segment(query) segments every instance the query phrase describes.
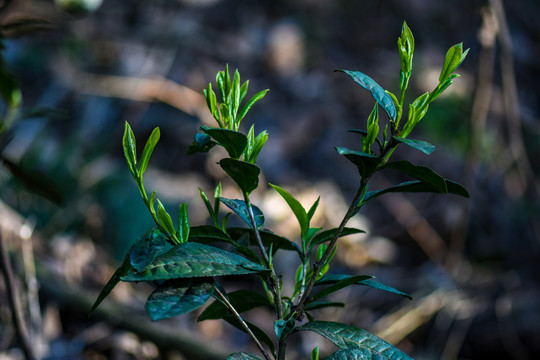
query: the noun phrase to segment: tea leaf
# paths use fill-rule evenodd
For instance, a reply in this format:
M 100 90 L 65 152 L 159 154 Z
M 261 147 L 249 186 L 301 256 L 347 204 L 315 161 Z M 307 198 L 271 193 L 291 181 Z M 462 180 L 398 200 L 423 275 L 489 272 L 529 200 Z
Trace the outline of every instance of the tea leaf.
M 96 300 L 92 306 L 89 312 L 90 317 L 93 313 L 101 303 L 110 293 L 114 288 L 121 280 L 121 278 L 127 274 L 132 267 L 130 261 L 129 254 L 126 254 L 120 267 L 116 269 L 116 270 L 111 277 L 107 283 L 101 291 Z
M 367 286 L 399 295 L 406 297 L 412 300 L 411 296 L 407 294 L 389 286 L 383 284 L 372 279 L 365 279 L 357 282 L 351 285 L 362 285 Z M 315 285 L 324 285 L 335 284 L 346 279 L 349 279 L 353 277 L 353 275 L 336 274 L 330 274 L 332 275 L 327 275 L 316 281 Z
M 238 159 L 242 154 L 247 144 L 247 137 L 243 134 L 234 130 L 218 128 L 213 128 L 206 126 L 201 126 L 201 130 L 213 138 L 218 143 L 225 148 L 231 158 Z
M 435 146 L 429 143 L 424 141 L 405 138 L 395 136 L 391 137 L 396 141 L 404 144 L 421 151 L 428 155 L 429 155 L 435 150 Z
M 362 177 L 364 177 L 372 173 L 380 162 L 380 159 L 376 156 L 363 152 L 355 151 L 342 147 L 335 147 L 339 154 L 344 156 L 350 161 L 357 166 L 359 172 Z
M 318 234 L 311 240 L 310 244 L 310 248 L 312 248 L 318 245 L 327 241 L 331 240 L 335 234 L 337 230 L 337 228 L 332 228 L 334 229 L 327 230 L 322 232 Z M 365 231 L 358 229 L 345 227 L 340 235 L 340 237 L 346 236 L 349 235 L 361 233 L 365 233 Z
M 188 242 L 177 245 L 166 253 L 156 257 L 152 263 L 141 273 L 132 268 L 122 277 L 122 281 L 146 281 L 165 280 L 179 278 L 206 277 L 214 276 L 235 275 L 239 275 L 252 273 L 267 272 L 266 268 L 258 264 L 248 260 L 236 254 L 214 247 L 197 243 Z
M 368 279 L 374 277 L 369 275 L 355 275 L 357 276 L 352 276 L 338 281 L 329 286 L 315 294 L 312 297 L 313 300 L 316 300 L 339 290 L 348 286 L 356 283 L 362 280 Z
M 125 124 L 125 128 L 123 138 L 123 146 L 124 154 L 128 164 L 128 166 L 133 176 L 137 176 L 138 170 L 137 172 L 136 146 L 136 142 L 134 134 L 130 126 L 126 120 Z
M 325 360 L 380 360 L 385 359 L 377 354 L 373 354 L 369 349 L 362 349 L 351 348 L 339 350 L 326 358 Z
M 235 199 L 220 198 L 221 202 L 231 209 L 234 212 L 238 215 L 252 228 L 252 225 L 247 207 L 245 201 L 241 200 Z M 256 225 L 259 230 L 264 224 L 264 216 L 261 210 L 257 206 L 252 205 Z
M 131 265 L 139 272 L 143 271 L 152 263 L 156 256 L 162 255 L 168 251 L 173 247 L 159 229 L 154 228 L 138 239 L 128 252 Z
M 152 132 L 146 143 L 141 156 L 139 168 L 139 177 L 141 177 L 146 170 L 151 155 L 160 137 L 160 131 L 158 126 Z
M 446 55 L 444 64 L 439 77 L 439 82 L 441 83 L 445 82 L 460 65 L 463 61 L 467 55 L 469 48 L 463 53 L 463 43 L 458 43 L 453 46 L 448 50 Z
M 258 339 L 269 347 L 272 353 L 276 352 L 274 344 L 272 340 L 268 335 L 268 334 L 261 329 L 255 325 L 248 321 L 244 321 L 250 329 L 257 338 Z M 231 316 L 222 318 L 227 322 L 241 331 L 246 332 L 242 325 L 241 325 L 237 319 Z
M 187 205 L 186 203 L 182 203 L 179 208 L 178 221 L 178 231 L 177 236 L 181 242 L 187 242 L 189 237 L 190 229 L 188 214 Z
M 258 177 L 260 173 L 260 168 L 253 164 L 247 162 L 229 158 L 224 158 L 219 163 L 220 165 L 225 171 L 234 181 L 240 188 L 244 193 L 249 194 L 258 187 Z
M 237 118 L 238 123 L 242 120 L 255 103 L 263 98 L 269 90 L 270 89 L 266 89 L 259 92 L 252 97 L 242 108 Z
M 364 199 L 364 203 L 372 199 L 387 193 L 396 192 L 421 192 L 442 193 L 439 189 L 430 184 L 419 180 L 410 181 L 401 183 L 384 189 L 372 191 L 368 192 Z M 445 179 L 448 194 L 454 194 L 459 195 L 465 197 L 470 197 L 469 193 L 464 187 L 457 183 L 447 179 Z
M 343 72 L 349 75 L 353 80 L 355 82 L 364 88 L 370 91 L 373 97 L 386 112 L 391 120 L 395 120 L 397 115 L 396 108 L 392 99 L 378 83 L 368 76 L 358 71 L 354 71 L 337 69 L 334 71 Z
M 207 225 L 203 225 L 199 226 L 190 227 L 189 240 L 201 243 L 221 242 L 233 243 L 230 237 L 220 229 L 213 226 Z
M 348 325 L 334 322 L 318 321 L 313 321 L 296 328 L 297 331 L 313 331 L 331 341 L 341 349 L 366 349 L 372 353 L 372 357 L 366 359 L 402 360 L 412 360 L 409 356 L 397 348 L 365 330 Z
M 308 311 L 329 307 L 341 307 L 341 308 L 345 307 L 345 304 L 340 302 L 326 301 L 313 301 L 306 305 L 304 309 Z
M 160 224 L 163 228 L 164 229 L 172 235 L 174 236 L 176 233 L 171 217 L 168 213 L 159 199 L 157 199 L 157 214 Z
M 271 304 L 268 298 L 260 293 L 246 290 L 238 290 L 228 294 L 229 301 L 239 313 L 245 312 L 261 306 L 270 306 Z M 198 322 L 211 319 L 220 319 L 231 315 L 227 307 L 220 301 L 216 300 L 205 309 L 197 319 Z
M 201 279 L 177 280 L 169 281 L 158 287 L 149 297 L 145 306 L 147 312 L 153 321 L 157 321 L 168 318 L 174 317 L 181 314 L 189 312 L 198 308 L 204 304 L 213 294 L 213 278 Z
M 307 232 L 309 228 L 309 222 L 307 214 L 305 210 L 298 200 L 295 199 L 292 195 L 282 188 L 276 185 L 270 184 L 269 185 L 280 194 L 287 203 L 293 212 L 297 219 L 300 225 L 302 235 L 304 236 Z
M 389 162 L 381 167 L 381 169 L 394 169 L 399 170 L 404 173 L 408 175 L 431 185 L 441 193 L 448 193 L 446 184 L 445 179 L 435 172 L 429 168 L 424 166 L 418 166 L 413 164 L 408 161 L 404 160 Z

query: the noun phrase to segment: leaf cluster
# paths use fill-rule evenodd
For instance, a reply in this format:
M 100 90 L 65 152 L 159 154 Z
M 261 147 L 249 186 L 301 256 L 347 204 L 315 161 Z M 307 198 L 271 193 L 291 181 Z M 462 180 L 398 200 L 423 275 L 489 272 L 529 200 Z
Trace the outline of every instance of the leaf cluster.
M 400 99 L 360 71 L 337 70 L 350 76 L 353 81 L 370 92 L 376 103 L 367 119 L 366 129 L 353 129 L 349 131 L 362 137 L 359 151 L 336 146 L 337 151 L 357 167 L 359 174 L 358 189 L 339 227 L 324 230 L 312 223 L 321 198 L 306 207 L 287 190 L 277 185 L 269 184 L 283 199 L 298 222 L 300 237 L 296 239 L 288 239 L 265 228 L 265 217 L 260 208 L 250 202 L 250 194 L 259 187 L 260 168 L 254 163 L 269 137 L 265 130 L 255 136 L 254 125 L 244 135 L 239 125 L 253 105 L 265 96 L 267 90 L 260 91 L 241 107 L 248 90 L 248 81 L 241 84 L 238 69 L 231 78 L 227 67 L 216 75 L 217 96 L 211 83 L 204 91 L 207 106 L 217 123 L 217 127 L 202 126 L 187 154 L 210 151 L 215 146 L 222 146 L 229 155 L 218 162 L 238 187 L 240 199 L 224 198 L 220 183 L 214 188 L 212 201 L 200 187 L 199 192 L 213 225 L 190 226 L 186 204 L 181 204 L 176 226 L 154 191 L 148 198 L 143 182 L 143 176 L 160 135 L 158 127 L 153 131 L 138 159 L 135 136 L 129 125 L 125 125 L 123 147 L 129 170 L 138 186 L 143 200 L 157 226 L 136 241 L 97 299 L 92 312 L 120 281 L 152 283 L 156 289 L 147 299 L 146 310 L 154 321 L 176 316 L 199 308 L 211 298 L 215 299 L 199 316 L 198 321 L 222 319 L 248 334 L 257 346 L 265 359 L 285 360 L 287 338 L 300 331 L 312 331 L 332 341 L 340 349 L 326 359 L 410 359 L 407 355 L 367 331 L 343 324 L 315 320 L 317 310 L 329 307 L 346 307 L 344 303 L 332 301 L 328 296 L 348 286 L 361 285 L 409 298 L 408 294 L 377 281 L 370 275 L 333 274 L 329 272 L 332 259 L 336 252 L 339 240 L 342 236 L 364 233 L 362 229 L 346 227 L 346 223 L 371 200 L 390 192 L 430 192 L 468 196 L 467 190 L 455 182 L 444 178 L 428 167 L 413 164 L 407 160 L 389 161 L 392 154 L 401 143 L 429 155 L 436 147 L 426 142 L 406 137 L 425 115 L 429 106 L 458 76 L 454 73 L 467 54 L 459 43 L 448 50 L 437 87 L 430 93 L 423 94 L 410 104 L 407 121 L 400 127 L 405 92 L 412 73 L 414 36 L 405 22 L 398 43 L 400 62 Z M 279 255 L 279 250 L 297 253 L 298 265 L 294 280 L 295 286 L 292 294 L 283 293 L 281 276 L 274 267 L 274 258 Z M 223 275 L 257 275 L 263 291 L 239 290 L 228 293 L 216 279 Z M 374 173 L 390 169 L 399 171 L 413 179 L 386 188 L 369 190 L 369 182 Z M 256 308 L 267 308 L 275 313 L 274 334 L 268 334 L 256 325 L 245 320 L 243 314 Z M 245 223 L 245 227 L 228 227 L 228 218 L 235 214 Z M 380 137 L 379 106 L 389 118 Z M 261 359 L 255 355 L 236 352 L 227 359 Z M 319 359 L 318 347 L 311 352 L 311 360 Z M 298 325 L 306 316 L 309 322 Z

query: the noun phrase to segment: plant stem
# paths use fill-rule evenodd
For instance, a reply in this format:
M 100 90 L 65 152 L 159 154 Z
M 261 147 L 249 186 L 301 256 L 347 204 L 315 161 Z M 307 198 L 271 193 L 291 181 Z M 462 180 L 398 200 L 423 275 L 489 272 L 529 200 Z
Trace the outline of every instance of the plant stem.
M 0 233 L 0 265 L 4 279 L 13 321 L 16 331 L 17 336 L 26 359 L 31 360 L 35 359 L 30 343 L 26 326 L 24 322 L 14 282 L 14 277 L 11 265 L 3 239 Z
M 214 290 L 217 294 L 221 301 L 225 304 L 232 314 L 240 323 L 246 332 L 252 339 L 255 343 L 265 358 L 267 360 L 272 360 L 269 354 L 264 348 L 258 339 L 253 333 L 242 317 L 234 307 L 228 300 L 225 295 L 221 293 L 219 289 L 214 285 Z

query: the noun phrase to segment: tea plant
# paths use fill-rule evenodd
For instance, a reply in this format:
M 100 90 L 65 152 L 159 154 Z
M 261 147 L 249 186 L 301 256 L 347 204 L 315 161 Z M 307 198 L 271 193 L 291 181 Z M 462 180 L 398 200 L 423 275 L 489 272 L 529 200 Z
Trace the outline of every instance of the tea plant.
M 119 281 L 152 283 L 156 288 L 146 301 L 146 310 L 153 321 L 172 317 L 197 309 L 211 298 L 216 299 L 199 316 L 198 321 L 222 319 L 248 334 L 257 346 L 264 359 L 285 359 L 287 339 L 298 331 L 312 331 L 332 341 L 340 349 L 325 359 L 411 359 L 406 354 L 367 331 L 342 323 L 315 320 L 314 311 L 325 307 L 342 307 L 346 305 L 326 300 L 327 296 L 350 285 L 363 285 L 411 298 L 407 294 L 376 281 L 369 275 L 329 274 L 330 262 L 336 251 L 339 240 L 342 236 L 364 232 L 360 229 L 346 227 L 347 222 L 373 199 L 391 192 L 417 192 L 450 193 L 468 197 L 467 191 L 459 184 L 443 178 L 428 167 L 415 165 L 408 161 L 389 161 L 399 144 L 403 144 L 428 154 L 434 151 L 434 145 L 407 137 L 426 114 L 430 105 L 458 76 L 455 71 L 467 55 L 460 44 L 453 45 L 448 51 L 435 89 L 420 96 L 408 105 L 407 119 L 402 122 L 405 94 L 411 77 L 414 46 L 414 38 L 408 26 L 404 22 L 398 46 L 401 67 L 399 96 L 384 89 L 368 76 L 358 71 L 336 70 L 350 76 L 354 82 L 369 91 L 376 101 L 367 121 L 366 130 L 349 130 L 360 136 L 358 151 L 336 146 L 337 152 L 355 165 L 359 173 L 358 188 L 339 226 L 325 231 L 311 223 L 320 199 L 307 208 L 286 190 L 276 185 L 269 185 L 283 197 L 297 219 L 300 229 L 300 238 L 295 242 L 264 228 L 264 213 L 250 201 L 250 195 L 259 185 L 260 168 L 255 163 L 268 138 L 266 131 L 256 134 L 253 124 L 245 134 L 240 124 L 252 106 L 264 97 L 267 90 L 260 91 L 243 105 L 250 82 L 241 83 L 238 69 L 231 77 L 228 67 L 216 75 L 217 95 L 211 83 L 204 91 L 208 108 L 217 123 L 217 127 L 202 126 L 187 154 L 210 151 L 214 146 L 222 146 L 229 155 L 218 164 L 237 185 L 241 199 L 223 198 L 220 184 L 214 189 L 212 202 L 203 189 L 199 191 L 213 224 L 193 226 L 189 223 L 187 205 L 181 203 L 176 225 L 154 191 L 149 197 L 142 179 L 151 155 L 160 137 L 159 127 L 153 131 L 138 159 L 134 134 L 126 121 L 123 144 L 128 166 L 156 226 L 137 240 L 100 294 L 92 309 L 96 308 Z M 295 275 L 293 293 L 283 293 L 280 270 L 274 267 L 274 259 L 281 251 L 292 251 L 298 255 L 298 269 Z M 229 292 L 219 283 L 219 276 L 255 274 L 261 282 L 263 292 L 244 290 Z M 261 306 L 269 306 L 275 311 L 274 334 L 270 335 L 243 318 L 243 313 Z M 381 189 L 369 189 L 370 180 L 375 173 L 388 169 L 398 170 L 414 179 Z M 246 227 L 229 227 L 228 221 L 230 214 L 236 214 L 246 223 Z M 230 360 L 262 359 L 255 355 L 238 352 L 229 355 Z M 383 127 L 379 118 L 379 108 L 383 109 L 389 120 Z M 319 359 L 318 347 L 311 352 L 311 359 Z M 231 211 L 223 216 L 219 209 L 223 205 Z M 210 243 L 221 243 L 216 247 Z

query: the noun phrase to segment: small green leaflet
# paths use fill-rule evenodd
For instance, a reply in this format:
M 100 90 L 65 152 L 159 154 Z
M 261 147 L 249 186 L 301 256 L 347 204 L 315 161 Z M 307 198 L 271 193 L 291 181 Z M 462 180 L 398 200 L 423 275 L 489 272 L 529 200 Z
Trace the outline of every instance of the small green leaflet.
M 373 97 L 386 112 L 391 120 L 395 120 L 397 115 L 396 107 L 392 99 L 378 83 L 368 76 L 358 71 L 354 71 L 337 69 L 334 71 L 343 72 L 347 74 L 358 84 L 369 91 L 370 91 Z
M 199 279 L 177 279 L 166 282 L 158 287 L 149 297 L 145 306 L 147 312 L 153 321 L 157 321 L 189 312 L 196 309 L 201 306 L 212 296 L 214 287 L 213 286 L 214 282 L 212 278 L 201 278 Z
M 220 201 L 230 209 L 242 218 L 249 226 L 253 228 L 249 214 L 248 206 L 247 208 L 245 201 L 236 199 L 230 199 L 219 197 Z M 263 226 L 264 222 L 264 216 L 262 212 L 257 206 L 251 205 L 253 212 L 257 228 L 259 229 Z
M 177 245 L 166 253 L 156 257 L 152 263 L 143 272 L 139 272 L 134 269 L 130 269 L 125 275 L 121 277 L 121 281 L 145 281 L 166 280 L 180 278 L 205 277 L 229 275 L 237 275 L 253 273 L 266 272 L 266 268 L 258 264 L 244 258 L 236 254 L 207 245 L 188 242 Z
M 123 146 L 124 154 L 128 164 L 128 166 L 133 176 L 137 176 L 137 168 L 136 163 L 137 165 L 136 150 L 136 142 L 134 134 L 130 126 L 126 120 L 125 124 L 125 128 L 123 138 Z
M 428 155 L 429 155 L 435 150 L 435 146 L 429 143 L 424 141 L 405 138 L 398 137 L 396 136 L 391 137 L 396 141 L 404 144 L 421 151 Z
M 154 149 L 156 145 L 160 138 L 160 130 L 157 126 L 152 132 L 148 140 L 147 141 L 142 153 L 139 166 L 139 176 L 141 177 L 146 170 L 149 160 Z
M 275 190 L 280 194 L 287 203 L 293 212 L 297 219 L 300 225 L 302 236 L 305 236 L 308 230 L 309 226 L 309 220 L 306 211 L 299 201 L 293 197 L 290 193 L 285 190 L 277 185 L 269 184 Z
M 341 349 L 365 349 L 371 352 L 373 356 L 377 355 L 380 360 L 412 360 L 412 358 L 392 345 L 365 330 L 348 325 L 334 322 L 318 321 L 313 321 L 294 329 L 297 331 L 313 331 L 331 341 Z M 370 359 L 377 359 L 377 357 L 367 358 Z

